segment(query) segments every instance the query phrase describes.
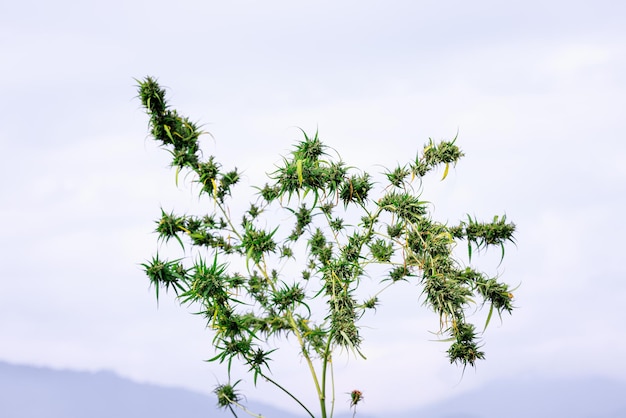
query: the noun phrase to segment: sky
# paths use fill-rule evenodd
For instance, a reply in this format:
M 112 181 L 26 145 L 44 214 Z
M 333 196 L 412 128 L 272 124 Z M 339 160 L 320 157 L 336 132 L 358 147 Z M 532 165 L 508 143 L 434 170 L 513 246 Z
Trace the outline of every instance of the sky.
M 181 386 L 208 393 L 225 374 L 221 367 L 202 361 L 212 357 L 211 334 L 201 319 L 169 297 L 162 297 L 158 306 L 140 265 L 160 248 L 152 232 L 161 207 L 182 212 L 199 203 L 189 182 L 176 187 L 167 154 L 149 138 L 147 120 L 136 97 L 136 78 L 153 75 L 167 88 L 171 104 L 213 134 L 203 140 L 204 152 L 244 171 L 241 189 L 266 183 L 264 177 L 305 131 L 315 132 L 349 162 L 374 172 L 409 161 L 427 140 L 457 139 L 466 155 L 444 180 L 428 182 L 423 196 L 434 203 L 434 217 L 453 223 L 468 213 L 484 219 L 505 213 L 517 226 L 517 246 L 508 246 L 504 262 L 497 267 L 498 255 L 486 254 L 484 268 L 515 287 L 515 312 L 491 323 L 483 338 L 487 359 L 464 373 L 445 358 L 447 345 L 432 341 L 438 319 L 422 306 L 419 286 L 407 282 L 384 294 L 381 307 L 363 326 L 365 362 L 349 355 L 335 360 L 338 396 L 358 387 L 366 396 L 363 413 L 398 411 L 442 399 L 499 379 L 600 376 L 622 378 L 626 373 L 626 333 L 622 303 L 626 298 L 623 246 L 626 181 L 624 113 L 626 109 L 626 5 L 615 1 L 287 1 L 58 1 L 21 1 L 0 4 L 0 142 L 5 160 L 1 167 L 0 241 L 0 360 L 78 370 L 110 370 L 138 381 Z M 275 374 L 311 401 L 312 385 L 299 358 L 273 363 Z M 245 396 L 292 408 L 263 384 Z M 337 409 L 346 411 L 349 405 L 340 398 Z

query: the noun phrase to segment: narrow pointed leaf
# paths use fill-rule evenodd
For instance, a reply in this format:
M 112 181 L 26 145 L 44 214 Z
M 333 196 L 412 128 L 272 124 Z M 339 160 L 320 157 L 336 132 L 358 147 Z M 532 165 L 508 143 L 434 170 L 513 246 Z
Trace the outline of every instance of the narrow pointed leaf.
M 216 180 L 213 178 L 211 180 L 213 187 L 213 192 L 214 198 L 217 198 L 218 190 L 218 188 Z
M 174 142 L 170 129 L 171 128 L 167 125 L 163 125 L 164 130 L 165 130 L 167 135 L 173 143 L 173 140 Z
M 483 331 L 484 332 L 487 328 L 490 322 L 493 312 L 493 304 L 491 304 L 487 318 L 485 324 Z
M 449 171 L 449 163 L 446 163 L 443 175 L 441 179 L 442 182 L 447 176 Z
M 302 186 L 303 182 L 303 161 L 302 159 L 298 159 L 296 162 L 297 173 L 298 177 L 299 185 Z

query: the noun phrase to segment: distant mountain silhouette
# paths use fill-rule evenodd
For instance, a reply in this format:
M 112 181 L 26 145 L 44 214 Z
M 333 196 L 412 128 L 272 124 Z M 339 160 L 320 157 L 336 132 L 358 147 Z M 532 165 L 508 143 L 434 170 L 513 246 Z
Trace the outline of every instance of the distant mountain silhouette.
M 230 413 L 216 408 L 216 398 L 184 389 L 136 383 L 109 372 L 96 373 L 58 370 L 0 362 L 0 418 L 220 418 L 233 417 Z M 531 379 L 501 380 L 452 398 L 438 402 L 427 407 L 402 413 L 393 413 L 393 418 L 615 418 L 626 418 L 626 382 L 603 378 L 569 379 Z M 255 412 L 260 413 L 267 418 L 297 418 L 294 414 L 260 403 L 251 402 L 247 405 Z M 356 418 L 374 418 L 359 411 Z M 335 418 L 351 418 L 350 414 Z M 248 416 L 243 413 L 238 413 L 239 417 Z
M 95 373 L 60 370 L 20 365 L 16 365 L 0 362 L 0 418 L 203 418 L 212 418 L 233 417 L 232 413 L 216 408 L 216 398 L 188 390 L 133 382 L 110 372 L 99 372 Z M 247 404 L 254 410 L 268 418 L 292 418 L 294 415 L 266 405 L 251 402 Z
M 626 418 L 626 382 L 606 378 L 590 377 L 571 379 L 552 379 L 548 378 L 534 379 L 499 380 L 450 399 L 442 401 L 406 415 L 403 414 L 401 418 L 417 417 L 438 418 Z

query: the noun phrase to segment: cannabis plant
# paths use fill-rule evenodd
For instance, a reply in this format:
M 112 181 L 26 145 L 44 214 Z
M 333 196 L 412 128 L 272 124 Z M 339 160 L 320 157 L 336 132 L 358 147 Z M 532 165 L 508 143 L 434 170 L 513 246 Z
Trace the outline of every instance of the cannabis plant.
M 236 168 L 227 169 L 213 156 L 203 156 L 198 141 L 203 132 L 198 125 L 169 106 L 165 92 L 154 78 L 148 77 L 138 82 L 139 97 L 150 119 L 150 135 L 170 153 L 177 183 L 182 172 L 195 183 L 199 196 L 207 200 L 208 213 L 198 215 L 170 213 L 162 209 L 155 226 L 159 241 L 173 241 L 186 250 L 186 257 L 170 260 L 157 254 L 142 265 L 159 298 L 159 290 L 172 290 L 181 304 L 196 306 L 212 333 L 214 353 L 211 361 L 225 364 L 228 380 L 215 389 L 219 407 L 247 411 L 231 374 L 232 361 L 245 365 L 255 385 L 260 378 L 287 394 L 312 418 L 317 415 L 274 377 L 268 365 L 286 338 L 292 337 L 299 347 L 299 354 L 319 401 L 317 417 L 332 417 L 334 409 L 333 355 L 344 350 L 362 357 L 364 343 L 360 331 L 364 311 L 378 309 L 380 292 L 397 282 L 408 281 L 418 285 L 424 305 L 438 315 L 440 339 L 450 343 L 447 354 L 451 362 L 466 367 L 484 358 L 476 326 L 468 321 L 467 311 L 477 304 L 489 306 L 486 326 L 494 313 L 512 312 L 513 295 L 508 285 L 472 267 L 472 254 L 487 247 L 501 247 L 503 257 L 505 242 L 513 240 L 515 226 L 500 215 L 485 223 L 469 217 L 452 226 L 432 219 L 432 207 L 422 196 L 422 179 L 438 167 L 443 168 L 443 179 L 464 154 L 453 141 L 428 142 L 414 159 L 380 174 L 381 182 L 376 182 L 371 174 L 347 164 L 317 136 L 304 133 L 291 152 L 270 171 L 266 183 L 256 188 L 256 198 L 249 204 L 234 200 L 242 173 Z M 463 240 L 468 249 L 469 266 L 455 255 L 454 247 Z M 358 288 L 376 282 L 381 290 L 364 299 Z M 360 390 L 350 392 L 350 404 L 354 407 L 364 398 Z

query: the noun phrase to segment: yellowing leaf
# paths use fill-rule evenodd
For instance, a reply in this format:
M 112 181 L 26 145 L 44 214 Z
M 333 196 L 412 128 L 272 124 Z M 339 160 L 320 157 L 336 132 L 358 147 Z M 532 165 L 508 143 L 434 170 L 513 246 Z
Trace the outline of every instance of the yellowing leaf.
M 213 177 L 211 180 L 213 186 L 213 190 L 214 198 L 217 198 L 218 186 L 216 181 Z
M 298 177 L 299 185 L 302 186 L 303 180 L 303 161 L 302 159 L 298 159 L 296 162 L 297 173 Z
M 446 163 L 442 179 L 440 180 L 442 181 L 447 177 L 449 170 L 449 163 Z
M 178 225 L 178 228 L 182 230 L 188 234 L 189 235 L 191 235 L 191 232 L 186 228 L 180 225 Z
M 167 135 L 173 143 L 173 140 L 174 142 L 170 129 L 171 128 L 167 125 L 163 125 L 163 127 L 165 130 Z

